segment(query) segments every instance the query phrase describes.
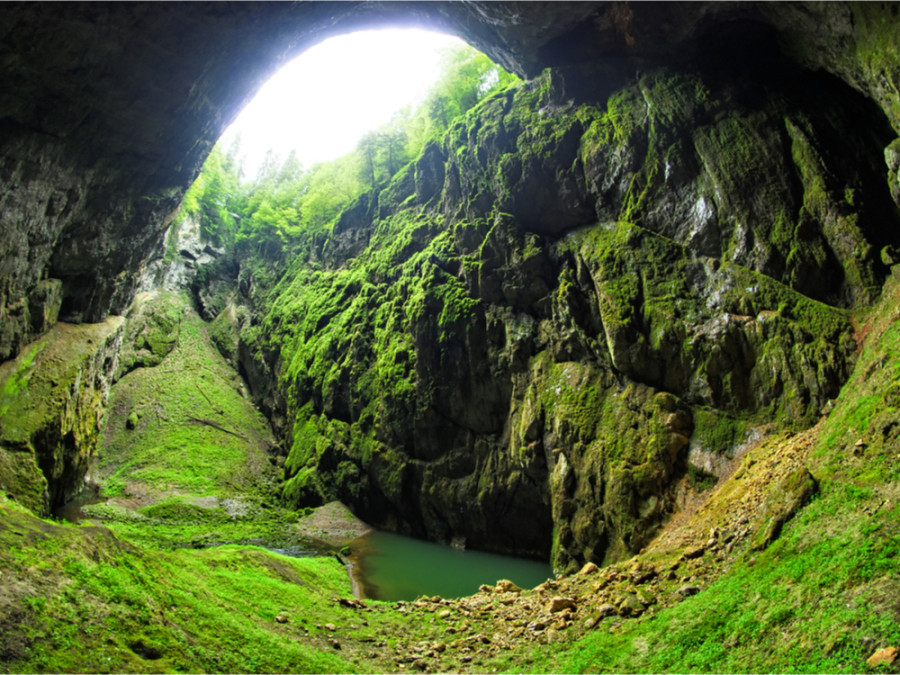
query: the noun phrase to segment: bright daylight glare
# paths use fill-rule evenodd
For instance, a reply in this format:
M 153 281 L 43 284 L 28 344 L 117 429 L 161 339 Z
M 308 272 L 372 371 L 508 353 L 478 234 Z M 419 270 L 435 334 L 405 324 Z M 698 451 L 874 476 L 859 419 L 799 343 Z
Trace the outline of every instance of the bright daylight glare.
M 331 38 L 311 48 L 284 67 L 269 80 L 223 135 L 221 140 L 226 147 L 239 135 L 245 176 L 253 178 L 270 148 L 283 160 L 293 149 L 303 166 L 309 167 L 318 162 L 334 159 L 350 152 L 365 133 L 387 122 L 396 111 L 419 102 L 438 77 L 442 51 L 462 44 L 457 37 L 416 29 L 389 29 L 359 32 Z

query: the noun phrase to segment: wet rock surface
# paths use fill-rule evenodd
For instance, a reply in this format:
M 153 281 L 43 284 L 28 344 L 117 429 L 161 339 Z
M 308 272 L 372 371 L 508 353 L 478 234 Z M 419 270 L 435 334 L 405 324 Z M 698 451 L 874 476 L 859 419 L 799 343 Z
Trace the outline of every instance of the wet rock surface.
M 601 104 L 560 101 L 557 72 L 486 100 L 381 193 L 370 193 L 347 211 L 330 239 L 307 260 L 290 262 L 292 281 L 275 301 L 265 296 L 266 283 L 243 266 L 233 282 L 246 315 L 264 317 L 262 332 L 235 327 L 237 360 L 289 447 L 284 496 L 301 507 L 339 498 L 377 527 L 482 549 L 550 559 L 560 572 L 627 558 L 648 544 L 685 494 L 728 470 L 760 430 L 810 426 L 836 397 L 856 358 L 857 340 L 847 309 L 867 301 L 888 270 L 876 251 L 897 235 L 883 223 L 898 221 L 877 163 L 889 132 L 878 111 L 837 81 L 799 78 L 761 90 L 722 84 L 706 74 L 651 70 Z M 836 103 L 826 111 L 813 103 L 822 91 L 834 91 Z M 852 132 L 861 114 L 872 115 L 872 126 Z M 852 163 L 850 144 L 871 150 Z
M 403 18 L 456 32 L 515 71 L 531 76 L 552 65 L 549 75 L 483 105 L 391 186 L 342 220 L 331 249 L 317 252 L 331 274 L 402 233 L 398 245 L 367 278 L 376 291 L 353 284 L 330 286 L 350 298 L 362 295 L 344 339 L 325 346 L 313 329 L 301 337 L 322 348 L 293 373 L 276 330 L 243 341 L 235 335 L 250 323 L 228 300 L 225 286 L 194 288 L 208 315 L 230 306 L 231 326 L 218 341 L 244 374 L 260 406 L 290 446 L 301 428 L 324 442 L 289 457 L 285 495 L 298 506 L 339 497 L 387 527 L 444 541 L 552 558 L 560 570 L 626 557 L 646 544 L 673 510 L 690 450 L 726 453 L 743 442 L 748 427 L 777 418 L 809 425 L 837 394 L 854 358 L 853 326 L 844 310 L 872 300 L 887 271 L 896 237 L 896 135 L 898 128 L 894 7 L 880 5 L 555 3 L 174 5 L 70 3 L 51 13 L 25 3 L 5 6 L 0 81 L 8 95 L 2 105 L 0 244 L 0 359 L 9 358 L 58 319 L 93 322 L 128 306 L 144 262 L 167 228 L 173 211 L 216 137 L 273 68 L 327 34 Z M 235 271 L 250 314 L 263 311 L 244 271 Z M 375 316 L 378 304 L 393 308 L 389 317 Z

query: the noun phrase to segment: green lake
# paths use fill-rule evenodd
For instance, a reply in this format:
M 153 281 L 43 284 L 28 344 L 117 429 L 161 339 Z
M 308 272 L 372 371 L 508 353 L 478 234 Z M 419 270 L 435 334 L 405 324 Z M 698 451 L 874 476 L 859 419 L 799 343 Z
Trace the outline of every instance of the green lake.
M 352 554 L 355 564 L 353 574 L 359 584 L 361 597 L 388 601 L 411 600 L 422 595 L 452 598 L 474 594 L 482 584 L 494 585 L 499 579 L 509 579 L 522 588 L 531 588 L 554 576 L 548 563 L 470 550 L 464 550 L 386 532 L 373 532 L 352 543 Z

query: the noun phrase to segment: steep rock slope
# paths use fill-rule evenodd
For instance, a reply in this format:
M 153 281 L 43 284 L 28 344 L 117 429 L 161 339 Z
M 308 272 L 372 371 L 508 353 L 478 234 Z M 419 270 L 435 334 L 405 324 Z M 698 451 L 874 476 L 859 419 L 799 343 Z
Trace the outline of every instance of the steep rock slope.
M 723 77 L 721 72 L 651 70 L 598 105 L 557 71 L 485 101 L 379 192 L 366 195 L 340 217 L 328 237 L 311 242 L 271 289 L 272 270 L 245 263 L 237 286 L 251 306 L 230 349 L 289 446 L 284 495 L 299 506 L 340 497 L 370 522 L 434 539 L 541 557 L 551 554 L 558 569 L 621 558 L 642 548 L 676 505 L 676 482 L 687 473 L 696 480 L 739 451 L 751 428 L 809 426 L 837 395 L 852 366 L 857 345 L 849 309 L 876 297 L 897 240 L 897 212 L 885 183 L 881 152 L 893 134 L 878 108 L 830 77 L 786 72 L 765 85 Z

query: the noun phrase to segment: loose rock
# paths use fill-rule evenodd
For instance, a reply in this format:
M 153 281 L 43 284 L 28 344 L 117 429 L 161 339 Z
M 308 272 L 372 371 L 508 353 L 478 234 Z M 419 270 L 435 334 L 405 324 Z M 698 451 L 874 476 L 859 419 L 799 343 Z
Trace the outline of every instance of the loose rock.
M 555 613 L 567 609 L 576 609 L 576 604 L 573 598 L 565 597 L 555 597 L 551 599 L 548 608 L 550 613 Z
M 898 647 L 886 647 L 875 652 L 868 658 L 866 663 L 871 667 L 876 667 L 880 665 L 892 665 L 898 657 Z
M 587 562 L 581 569 L 577 574 L 583 576 L 593 574 L 599 571 L 599 567 L 593 562 Z
M 498 581 L 495 587 L 495 591 L 499 593 L 506 592 L 513 592 L 518 593 L 522 591 L 522 589 L 510 580 L 503 579 Z
M 687 550 L 683 553 L 683 558 L 688 559 L 695 559 L 701 557 L 705 551 L 705 548 L 702 546 L 698 546 Z

